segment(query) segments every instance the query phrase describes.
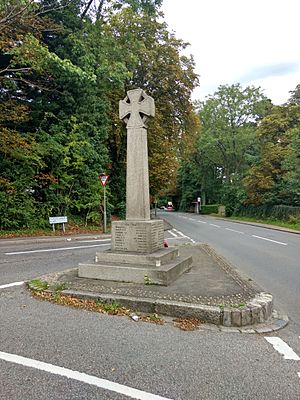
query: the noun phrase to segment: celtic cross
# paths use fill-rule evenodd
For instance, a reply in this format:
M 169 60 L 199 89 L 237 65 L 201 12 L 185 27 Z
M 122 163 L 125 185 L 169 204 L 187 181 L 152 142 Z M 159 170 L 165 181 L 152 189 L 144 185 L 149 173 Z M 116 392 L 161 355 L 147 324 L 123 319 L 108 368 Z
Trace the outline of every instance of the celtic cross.
M 155 115 L 155 110 L 154 99 L 146 94 L 142 89 L 135 89 L 133 90 L 129 90 L 125 99 L 119 102 L 119 115 L 120 119 L 124 120 L 127 125 L 127 129 L 130 128 L 147 128 L 147 118 Z
M 119 113 L 120 119 L 124 120 L 127 126 L 127 154 L 126 177 L 126 220 L 150 220 L 150 208 L 149 185 L 147 134 L 147 122 L 149 117 L 153 117 L 155 113 L 154 99 L 146 94 L 142 89 L 128 90 L 126 98 L 119 102 Z

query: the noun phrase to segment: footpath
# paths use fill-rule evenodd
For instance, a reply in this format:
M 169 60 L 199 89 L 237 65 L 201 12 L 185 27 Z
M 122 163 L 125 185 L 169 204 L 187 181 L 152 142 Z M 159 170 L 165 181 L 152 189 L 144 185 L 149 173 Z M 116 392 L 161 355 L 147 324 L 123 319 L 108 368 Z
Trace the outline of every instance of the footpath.
M 46 281 L 53 287 L 64 282 L 67 288 L 61 293 L 74 297 L 84 299 L 92 299 L 109 304 L 116 303 L 141 313 L 154 313 L 164 316 L 199 319 L 209 329 L 223 331 L 247 333 L 269 333 L 285 327 L 288 322 L 288 317 L 273 309 L 273 296 L 263 290 L 254 282 L 230 264 L 209 245 L 203 243 L 187 244 L 179 246 L 179 253 L 184 256 L 192 256 L 193 262 L 189 271 L 183 274 L 174 282 L 167 286 L 153 285 L 147 281 L 143 284 L 77 278 L 77 267 L 63 272 L 49 274 L 39 278 Z M 109 235 L 85 235 L 86 238 L 103 238 Z M 165 221 L 165 231 L 172 227 Z M 53 238 L 37 238 L 34 240 L 53 240 Z M 72 240 L 82 239 L 82 235 L 71 239 Z M 60 237 L 55 240 L 69 240 Z

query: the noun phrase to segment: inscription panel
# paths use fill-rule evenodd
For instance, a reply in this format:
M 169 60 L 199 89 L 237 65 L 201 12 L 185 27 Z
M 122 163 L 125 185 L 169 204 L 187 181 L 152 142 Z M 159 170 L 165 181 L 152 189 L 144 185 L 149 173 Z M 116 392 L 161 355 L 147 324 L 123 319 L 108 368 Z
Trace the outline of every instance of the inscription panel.
M 112 226 L 112 250 L 115 251 L 129 252 L 148 253 L 153 252 L 163 247 L 163 240 L 164 234 L 162 221 L 115 221 Z

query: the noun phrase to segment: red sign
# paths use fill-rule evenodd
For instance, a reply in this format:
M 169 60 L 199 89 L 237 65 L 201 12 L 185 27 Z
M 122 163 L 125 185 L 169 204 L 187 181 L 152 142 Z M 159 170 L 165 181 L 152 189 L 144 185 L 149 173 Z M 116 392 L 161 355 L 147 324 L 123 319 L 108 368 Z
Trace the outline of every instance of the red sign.
M 109 176 L 110 175 L 100 175 L 99 178 L 101 183 L 103 187 L 106 186 Z

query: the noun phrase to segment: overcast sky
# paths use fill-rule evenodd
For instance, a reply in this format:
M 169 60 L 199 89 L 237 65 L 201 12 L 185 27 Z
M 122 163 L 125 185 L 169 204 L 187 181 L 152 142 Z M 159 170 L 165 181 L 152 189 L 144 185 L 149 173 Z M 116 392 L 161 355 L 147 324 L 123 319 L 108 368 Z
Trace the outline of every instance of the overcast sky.
M 300 0 L 164 0 L 162 10 L 170 30 L 175 32 L 176 36 L 191 44 L 188 49 L 188 54 L 193 54 L 196 64 L 196 71 L 200 76 L 200 87 L 195 90 L 192 98 L 204 100 L 208 94 L 213 94 L 221 84 L 241 83 L 243 87 L 250 85 L 259 86 L 264 90 L 264 94 L 271 99 L 274 104 L 282 104 L 288 100 L 290 91 L 295 89 L 296 85 L 300 83 Z

